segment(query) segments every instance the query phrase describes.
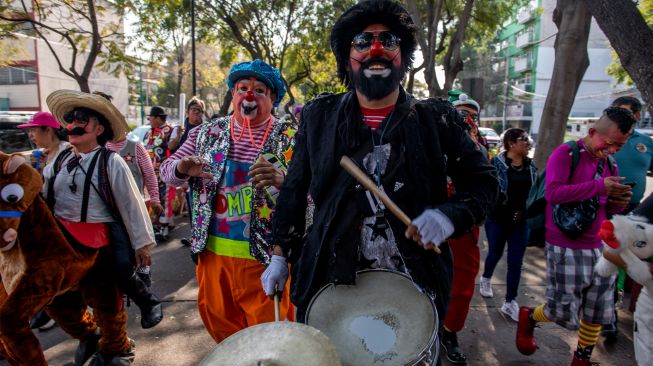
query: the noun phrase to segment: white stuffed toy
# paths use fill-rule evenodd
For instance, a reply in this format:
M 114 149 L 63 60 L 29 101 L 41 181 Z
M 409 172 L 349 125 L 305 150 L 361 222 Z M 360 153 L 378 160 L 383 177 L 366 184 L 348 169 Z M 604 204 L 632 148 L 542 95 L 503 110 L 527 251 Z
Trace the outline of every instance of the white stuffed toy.
M 618 254 L 626 264 L 626 270 L 629 276 L 636 282 L 648 288 L 649 293 L 653 294 L 653 277 L 646 262 L 641 260 L 650 257 L 653 253 L 653 226 L 648 219 L 642 216 L 632 215 L 626 216 L 616 215 L 609 221 L 603 221 L 599 234 L 601 238 L 606 245 L 604 250 Z M 599 275 L 606 277 L 614 274 L 618 271 L 618 267 L 603 257 L 601 257 L 594 268 Z

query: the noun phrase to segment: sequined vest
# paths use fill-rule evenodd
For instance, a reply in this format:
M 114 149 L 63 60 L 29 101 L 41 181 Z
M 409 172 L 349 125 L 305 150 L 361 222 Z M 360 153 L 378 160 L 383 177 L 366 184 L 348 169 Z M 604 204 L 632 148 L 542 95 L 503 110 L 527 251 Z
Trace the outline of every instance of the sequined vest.
M 195 154 L 211 162 L 204 170 L 213 175 L 212 179 L 203 179 L 195 178 L 190 181 L 192 200 L 193 219 L 191 252 L 196 253 L 202 252 L 206 247 L 209 223 L 213 213 L 213 200 L 217 193 L 224 173 L 226 161 L 230 146 L 230 116 L 215 119 L 207 123 L 198 126 L 199 130 L 196 141 Z M 271 215 L 261 215 L 261 208 L 274 208 L 273 203 L 264 190 L 254 190 L 253 194 L 250 227 L 250 254 L 260 262 L 265 265 L 269 264 L 271 256 L 271 247 L 268 241 L 271 234 Z M 290 122 L 275 119 L 268 138 L 263 147 L 259 152 L 257 158 L 263 153 L 273 153 L 287 167 L 293 152 L 295 128 Z

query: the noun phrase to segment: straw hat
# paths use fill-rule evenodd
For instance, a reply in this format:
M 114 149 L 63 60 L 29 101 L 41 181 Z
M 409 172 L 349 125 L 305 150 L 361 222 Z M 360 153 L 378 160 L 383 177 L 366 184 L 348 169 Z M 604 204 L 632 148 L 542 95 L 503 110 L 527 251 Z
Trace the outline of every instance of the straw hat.
M 63 119 L 64 114 L 73 110 L 73 109 L 82 107 L 91 109 L 103 115 L 109 122 L 114 133 L 113 142 L 122 141 L 129 131 L 129 128 L 124 117 L 116 107 L 106 98 L 99 95 L 70 90 L 59 90 L 50 94 L 46 99 L 48 107 L 57 120 L 62 126 L 66 127 L 67 123 Z

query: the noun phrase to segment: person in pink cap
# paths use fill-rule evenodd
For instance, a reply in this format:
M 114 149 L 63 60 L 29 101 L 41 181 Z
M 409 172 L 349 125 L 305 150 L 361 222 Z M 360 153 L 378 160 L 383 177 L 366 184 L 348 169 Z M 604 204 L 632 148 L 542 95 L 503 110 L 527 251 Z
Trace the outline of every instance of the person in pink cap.
M 28 123 L 17 126 L 19 128 L 27 128 L 29 137 L 32 142 L 44 151 L 35 150 L 32 163 L 37 170 L 42 173 L 45 166 L 56 159 L 59 153 L 65 149 L 70 145 L 67 141 L 67 135 L 65 131 L 52 114 L 48 112 L 37 112 Z

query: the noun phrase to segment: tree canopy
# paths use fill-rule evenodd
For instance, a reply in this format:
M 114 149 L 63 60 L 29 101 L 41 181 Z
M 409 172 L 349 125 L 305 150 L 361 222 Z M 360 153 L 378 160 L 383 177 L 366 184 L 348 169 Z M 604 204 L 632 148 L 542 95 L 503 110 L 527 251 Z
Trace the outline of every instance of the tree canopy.
M 124 66 L 131 61 L 125 54 L 125 44 L 122 32 L 122 10 L 110 1 L 100 3 L 92 0 L 79 1 L 57 0 L 50 0 L 46 2 L 22 0 L 0 0 L 0 38 L 16 38 L 18 34 L 37 37 L 43 41 L 54 57 L 61 72 L 77 81 L 81 90 L 89 93 L 89 77 L 95 68 L 116 75 L 127 70 Z

